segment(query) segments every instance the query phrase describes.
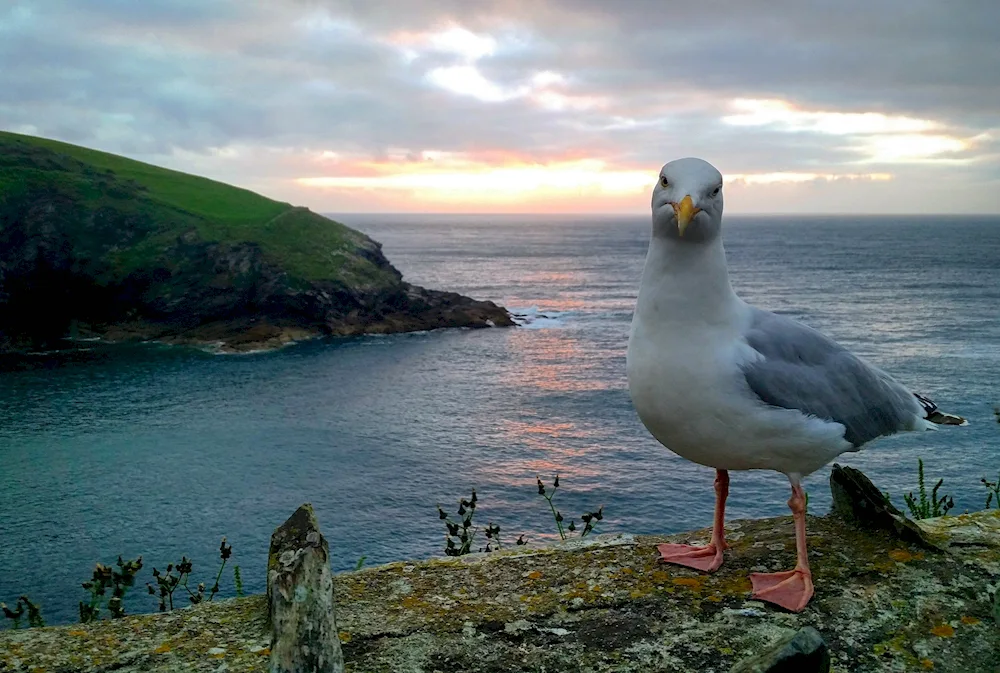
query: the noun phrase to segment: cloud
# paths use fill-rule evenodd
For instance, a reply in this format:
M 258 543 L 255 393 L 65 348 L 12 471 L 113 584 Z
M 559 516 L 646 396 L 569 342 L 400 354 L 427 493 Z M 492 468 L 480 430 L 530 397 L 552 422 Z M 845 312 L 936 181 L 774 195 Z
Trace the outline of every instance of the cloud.
M 738 126 L 761 126 L 768 125 L 779 126 L 792 131 L 804 131 L 835 135 L 879 134 L 892 133 L 916 133 L 937 129 L 941 126 L 933 121 L 897 115 L 888 115 L 876 112 L 846 112 L 803 110 L 781 100 L 737 99 L 731 103 L 739 112 L 723 117 L 723 122 Z
M 729 174 L 725 176 L 725 180 L 751 185 L 767 185 L 779 183 L 787 183 L 791 184 L 824 181 L 828 182 L 845 180 L 850 181 L 860 180 L 875 181 L 892 180 L 892 173 L 865 173 L 861 174 L 847 173 L 811 173 L 777 172 L 775 173 L 741 174 Z
M 941 161 L 953 163 L 973 160 L 970 156 L 961 156 L 962 153 L 975 148 L 974 139 L 967 139 L 943 133 L 947 130 L 941 122 L 898 115 L 890 115 L 874 112 L 844 112 L 805 110 L 780 100 L 736 99 L 732 104 L 739 112 L 722 118 L 722 122 L 735 126 L 769 126 L 796 133 L 814 133 L 837 136 L 850 136 L 855 139 L 851 147 L 864 155 L 860 161 L 868 163 L 923 162 Z M 989 138 L 988 134 L 980 134 L 979 138 Z
M 498 40 L 487 34 L 476 34 L 454 23 L 444 29 L 433 31 L 416 33 L 404 31 L 390 35 L 387 41 L 399 48 L 409 61 L 418 57 L 420 51 L 434 51 L 458 55 L 468 62 L 472 62 L 496 52 Z
M 845 196 L 858 208 L 918 211 L 939 206 L 938 186 L 957 188 L 962 209 L 984 212 L 1000 211 L 993 187 L 999 180 L 1000 70 L 987 65 L 1000 59 L 992 26 L 1000 22 L 1000 4 L 970 0 L 959 12 L 933 0 L 899 0 L 880 3 L 781 0 L 768 4 L 730 0 L 687 6 L 650 0 L 610 3 L 600 0 L 416 0 L 377 2 L 276 0 L 266 3 L 228 1 L 18 0 L 0 12 L 0 62 L 14 66 L 0 68 L 0 128 L 26 130 L 240 183 L 271 195 L 324 209 L 434 208 L 436 198 L 449 207 L 458 202 L 434 186 L 447 179 L 480 196 L 483 207 L 545 206 L 579 210 L 647 207 L 640 175 L 653 175 L 662 163 L 677 156 L 702 155 L 738 181 L 738 190 L 781 189 L 782 198 L 804 210 L 829 208 Z M 738 197 L 726 206 L 757 208 Z

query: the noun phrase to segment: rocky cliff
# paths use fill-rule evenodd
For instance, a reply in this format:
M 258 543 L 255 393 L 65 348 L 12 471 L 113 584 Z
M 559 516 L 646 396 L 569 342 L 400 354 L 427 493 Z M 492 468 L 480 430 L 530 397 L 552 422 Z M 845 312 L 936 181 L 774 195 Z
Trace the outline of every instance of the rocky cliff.
M 375 242 L 361 233 L 312 212 L 213 181 L 66 144 L 0 132 L 0 351 L 54 346 L 67 336 L 220 344 L 234 350 L 275 346 L 291 339 L 313 336 L 395 332 L 450 327 L 511 326 L 509 313 L 492 303 L 406 284 Z

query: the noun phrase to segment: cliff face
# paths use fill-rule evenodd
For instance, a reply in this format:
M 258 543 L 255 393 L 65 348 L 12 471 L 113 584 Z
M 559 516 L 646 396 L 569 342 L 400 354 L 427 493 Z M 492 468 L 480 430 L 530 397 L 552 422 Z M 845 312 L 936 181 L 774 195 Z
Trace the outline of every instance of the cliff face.
M 709 530 L 667 537 L 603 536 L 555 546 L 382 566 L 335 576 L 336 618 L 348 672 L 432 673 L 534 671 L 722 673 L 790 633 L 811 625 L 825 638 L 836 673 L 916 671 L 995 673 L 1000 665 L 1000 606 L 996 587 L 1000 579 L 1000 514 L 997 510 L 919 522 L 934 546 L 905 541 L 890 532 L 858 529 L 833 516 L 809 518 L 810 552 L 817 594 L 803 613 L 791 614 L 750 599 L 749 571 L 786 569 L 794 564 L 794 535 L 791 517 L 731 522 L 726 529 L 731 548 L 722 568 L 711 576 L 657 562 L 655 544 L 666 541 L 708 541 Z M 96 672 L 268 671 L 270 639 L 265 596 L 254 596 L 155 615 L 145 615 L 87 625 L 0 632 L 0 671 Z
M 379 244 L 361 233 L 304 209 L 273 201 L 244 190 L 77 147 L 0 132 L 0 350 L 51 347 L 67 336 L 98 336 L 114 340 L 152 338 L 177 342 L 219 342 L 231 349 L 274 346 L 293 337 L 512 325 L 508 312 L 492 303 L 409 285 L 383 255 Z

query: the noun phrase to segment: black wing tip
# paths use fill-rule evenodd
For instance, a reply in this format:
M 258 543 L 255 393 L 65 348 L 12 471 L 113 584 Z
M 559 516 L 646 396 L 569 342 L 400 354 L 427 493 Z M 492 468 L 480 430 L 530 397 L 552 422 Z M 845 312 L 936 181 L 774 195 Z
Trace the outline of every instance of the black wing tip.
M 929 418 L 929 416 L 938 410 L 938 406 L 933 401 L 926 397 L 916 393 L 912 393 L 919 402 L 923 408 L 927 417 Z

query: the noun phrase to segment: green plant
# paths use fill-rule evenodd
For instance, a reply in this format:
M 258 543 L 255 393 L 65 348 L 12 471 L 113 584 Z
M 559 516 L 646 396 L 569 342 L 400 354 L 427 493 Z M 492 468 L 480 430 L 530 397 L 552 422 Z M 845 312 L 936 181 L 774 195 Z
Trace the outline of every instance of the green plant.
M 32 602 L 26 595 L 21 595 L 15 603 L 16 609 L 11 611 L 5 603 L 0 602 L 0 609 L 5 617 L 13 622 L 12 629 L 20 629 L 20 620 L 27 611 L 28 627 L 43 627 L 45 624 L 41 614 L 39 605 Z
M 232 551 L 232 545 L 226 546 L 226 537 L 223 537 L 220 544 L 220 558 L 222 562 L 216 576 L 215 581 L 210 591 L 209 600 L 211 602 L 219 591 L 219 582 L 227 561 L 231 557 Z
M 6 618 L 12 621 L 12 629 L 20 629 L 20 621 L 24 614 L 25 608 L 19 598 L 15 603 L 16 609 L 12 610 L 4 603 L 0 601 L 0 609 Z
M 474 488 L 469 499 L 460 499 L 457 513 L 459 521 L 453 521 L 440 505 L 437 506 L 439 519 L 444 522 L 446 529 L 446 539 L 445 554 L 449 556 L 458 556 L 473 553 L 473 544 L 480 528 L 474 524 L 474 518 L 478 501 L 477 493 Z M 487 541 L 485 547 L 479 547 L 477 551 L 489 553 L 504 548 L 500 535 L 501 530 L 500 526 L 490 522 L 483 531 Z M 518 545 L 526 544 L 522 534 L 514 544 Z
M 915 497 L 912 492 L 904 496 L 907 507 L 915 519 L 923 519 L 942 516 L 954 507 L 953 497 L 947 495 L 938 497 L 938 492 L 943 483 L 943 478 L 938 480 L 932 490 L 928 499 L 925 484 L 924 465 L 922 459 L 918 459 L 918 490 L 919 496 Z
M 193 567 L 193 562 L 183 555 L 181 561 L 176 564 L 168 564 L 164 574 L 154 567 L 153 574 L 157 586 L 147 582 L 147 590 L 150 595 L 159 596 L 159 602 L 158 607 L 161 612 L 174 609 L 173 595 L 178 588 L 183 588 L 187 593 L 191 604 L 198 604 L 205 600 L 206 586 L 203 582 L 198 584 L 194 591 L 190 588 L 189 583 Z M 226 544 L 227 539 L 223 536 L 219 549 L 221 563 L 214 582 L 209 592 L 208 601 L 212 601 L 215 595 L 220 591 L 219 582 L 227 562 L 232 554 L 232 546 Z M 242 580 L 238 565 L 234 570 L 234 580 L 238 596 L 242 595 L 243 589 Z
M 985 509 L 990 509 L 991 503 L 995 502 L 997 509 L 1000 509 L 1000 474 L 999 472 L 996 481 L 988 481 L 985 477 L 981 479 L 981 482 L 987 490 L 987 494 L 985 504 Z
M 553 515 L 561 540 L 567 540 L 567 530 L 571 533 L 576 530 L 575 521 L 571 519 L 565 530 L 563 524 L 564 518 L 554 505 L 553 499 L 561 483 L 557 474 L 549 491 L 540 478 L 536 477 L 538 493 L 547 501 Z M 603 519 L 603 505 L 597 511 L 584 513 L 581 517 L 584 527 L 580 535 L 581 539 L 592 532 L 597 522 Z
M 191 591 L 188 585 L 189 578 L 193 568 L 193 563 L 184 556 L 176 566 L 172 563 L 167 565 L 165 573 L 161 573 L 158 569 L 154 567 L 152 573 L 157 585 L 156 589 L 151 583 L 146 583 L 149 595 L 159 595 L 159 611 L 163 612 L 174 609 L 173 595 L 178 587 L 182 587 L 188 592 L 190 600 L 194 604 L 200 603 L 204 595 L 204 584 L 199 584 L 197 593 Z
M 78 603 L 80 622 L 87 623 L 98 621 L 105 606 L 112 619 L 126 616 L 124 601 L 128 589 L 134 586 L 136 577 L 143 566 L 142 555 L 132 560 L 125 560 L 119 556 L 114 567 L 97 563 L 90 579 L 81 585 L 89 594 L 87 599 Z M 206 596 L 206 586 L 201 582 L 193 592 L 188 586 L 193 563 L 184 556 L 179 564 L 168 564 L 166 573 L 153 569 L 156 587 L 147 582 L 148 594 L 159 595 L 159 610 L 174 609 L 173 595 L 178 587 L 184 588 L 193 604 L 202 602 Z M 13 628 L 19 628 L 26 614 L 28 626 L 45 626 L 39 606 L 22 594 L 12 608 L 0 602 L 0 610 L 5 618 L 13 621 Z M 220 581 L 233 550 L 224 536 L 219 547 L 221 563 L 212 586 L 208 591 L 208 600 L 212 601 L 220 591 Z M 238 597 L 245 595 L 240 566 L 234 565 L 233 570 L 235 590 Z
M 478 498 L 474 488 L 469 499 L 461 499 L 456 514 L 460 517 L 459 522 L 453 521 L 439 504 L 438 509 L 439 519 L 443 521 L 447 531 L 446 540 L 445 554 L 449 556 L 459 556 L 472 553 L 472 546 L 479 529 L 473 523 Z
M 355 566 L 354 570 L 357 571 L 361 570 L 367 557 L 368 556 L 362 555 L 358 560 Z
M 107 590 L 111 588 L 111 596 L 107 602 L 107 608 L 112 618 L 120 618 L 125 616 L 124 600 L 127 590 L 134 585 L 136 576 L 143 566 L 141 556 L 135 559 L 124 561 L 120 555 L 116 563 L 117 568 L 97 563 L 89 581 L 83 583 L 82 587 L 90 593 L 88 601 L 79 601 L 79 613 L 81 622 L 86 623 L 100 620 L 100 612 Z

